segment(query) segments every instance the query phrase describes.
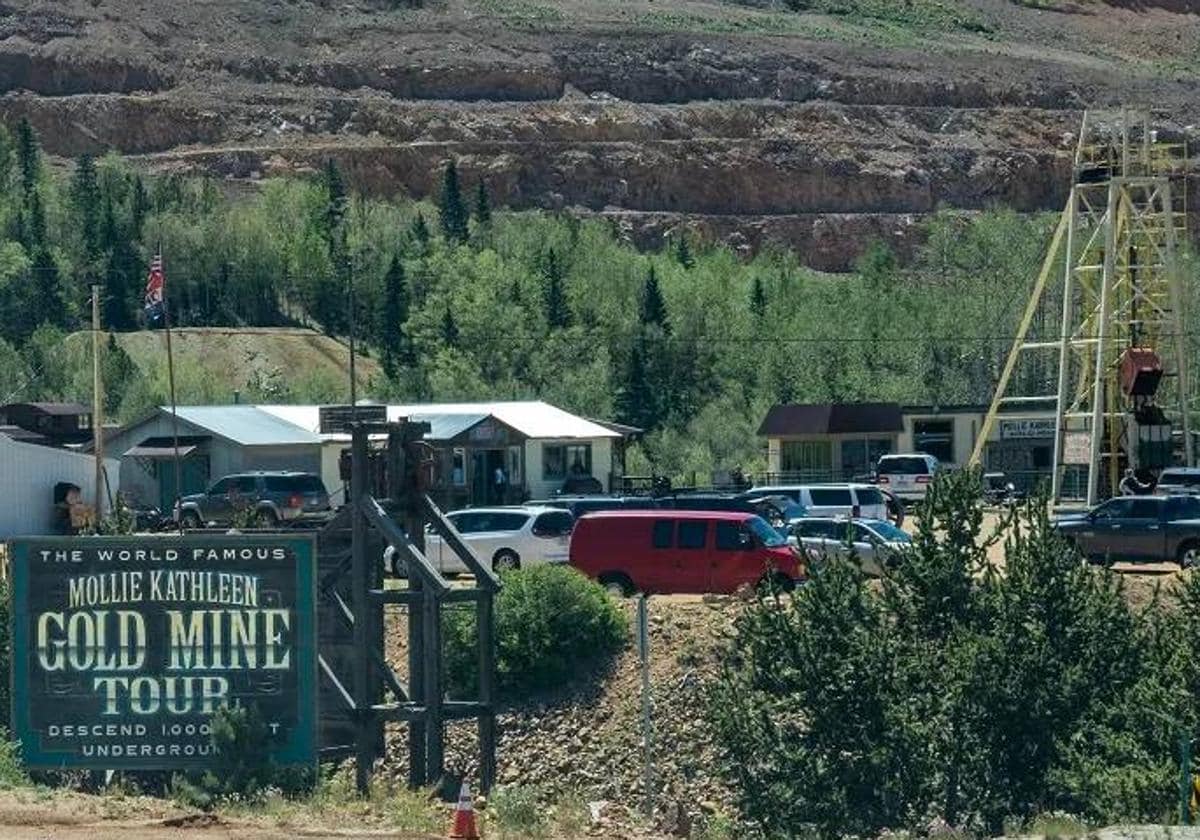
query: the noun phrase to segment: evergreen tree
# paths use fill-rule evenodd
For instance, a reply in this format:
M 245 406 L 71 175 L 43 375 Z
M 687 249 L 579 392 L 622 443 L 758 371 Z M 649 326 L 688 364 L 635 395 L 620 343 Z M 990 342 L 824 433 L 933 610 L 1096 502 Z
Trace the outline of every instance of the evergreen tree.
M 410 234 L 414 240 L 423 246 L 427 245 L 430 239 L 430 231 L 422 213 L 418 212 L 410 226 Z
M 656 273 L 653 264 L 651 264 L 645 281 L 641 304 L 640 319 L 642 324 L 647 326 L 652 325 L 659 326 L 665 334 L 670 334 L 670 328 L 666 305 L 660 289 Z
M 36 188 L 40 172 L 40 150 L 37 136 L 31 124 L 27 118 L 22 118 L 18 124 L 17 153 L 21 172 L 23 196 L 27 201 Z
M 622 386 L 619 390 L 616 403 L 617 415 L 620 421 L 647 430 L 657 427 L 657 406 L 649 380 L 643 346 L 639 344 L 632 349 Z
M 337 250 L 338 242 L 342 229 L 348 203 L 348 199 L 345 184 L 337 164 L 333 159 L 329 158 L 326 162 L 324 170 L 324 184 L 327 194 L 326 207 L 324 216 L 325 234 L 331 255 Z
M 561 329 L 571 326 L 571 313 L 565 292 L 564 283 L 565 278 L 563 268 L 555 250 L 552 248 L 547 251 L 543 272 L 546 281 L 545 302 L 546 321 L 550 329 Z
M 44 209 L 39 191 L 35 188 L 29 195 L 21 222 L 23 227 L 23 242 L 30 251 L 44 249 L 46 243 L 47 227 Z
M 149 197 L 142 179 L 140 175 L 134 174 L 132 178 L 132 185 L 130 203 L 130 223 L 131 227 L 130 236 L 135 240 L 141 238 L 145 219 L 148 214 L 150 206 Z
M 109 241 L 101 242 L 101 196 L 94 159 L 90 154 L 84 154 L 78 158 L 71 186 L 71 198 L 85 252 L 89 259 L 94 259 L 104 247 L 111 247 L 113 243 Z M 111 199 L 107 208 L 111 213 Z
M 509 293 L 509 298 L 512 303 L 519 306 L 523 304 L 523 298 L 519 276 L 514 276 L 511 283 Z
M 754 279 L 750 300 L 750 309 L 754 316 L 759 319 L 763 318 L 765 314 L 767 306 L 767 301 L 765 289 L 761 277 L 757 276 Z
M 0 192 L 8 192 L 12 186 L 14 154 L 14 142 L 11 134 L 5 126 L 0 125 Z
M 48 323 L 58 326 L 63 326 L 65 321 L 65 308 L 60 288 L 58 267 L 48 249 L 42 246 L 35 253 L 32 263 L 34 299 L 28 301 L 29 313 L 28 326 L 30 330 L 43 323 Z
M 413 359 L 403 327 L 409 319 L 410 298 L 402 260 L 394 256 L 385 279 L 385 297 L 378 327 L 379 342 L 381 347 L 381 364 L 388 378 L 394 379 L 401 368 L 411 366 Z
M 442 326 L 442 340 L 446 347 L 453 348 L 457 346 L 459 338 L 459 331 L 449 304 L 447 303 L 444 314 Z
M 440 223 L 443 235 L 447 242 L 458 243 L 465 243 L 469 237 L 467 211 L 462 198 L 455 161 L 449 160 L 445 167 L 439 206 Z
M 686 233 L 682 233 L 675 239 L 674 256 L 677 262 L 685 269 L 690 269 L 696 264 L 691 252 Z
M 486 187 L 481 179 L 477 185 L 474 210 L 476 222 L 481 226 L 485 226 L 489 224 L 491 220 L 491 214 L 490 199 Z

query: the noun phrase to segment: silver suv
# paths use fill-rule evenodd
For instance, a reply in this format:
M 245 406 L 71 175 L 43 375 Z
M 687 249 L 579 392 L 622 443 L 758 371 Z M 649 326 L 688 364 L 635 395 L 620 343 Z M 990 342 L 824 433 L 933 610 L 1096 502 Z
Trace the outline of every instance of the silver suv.
M 223 477 L 214 483 L 206 492 L 184 496 L 176 508 L 176 516 L 184 528 L 199 528 L 209 524 L 220 526 L 231 526 L 239 516 L 250 516 L 257 527 L 273 528 L 287 522 L 324 518 L 331 509 L 328 494 L 319 476 L 300 472 L 248 472 Z

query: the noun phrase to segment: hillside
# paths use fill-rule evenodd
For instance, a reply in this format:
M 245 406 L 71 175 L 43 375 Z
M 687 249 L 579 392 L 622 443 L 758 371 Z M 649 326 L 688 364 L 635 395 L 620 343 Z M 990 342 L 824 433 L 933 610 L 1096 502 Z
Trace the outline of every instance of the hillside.
M 307 172 L 329 157 L 338 159 L 357 186 L 376 194 L 430 195 L 441 162 L 455 155 L 468 185 L 484 178 L 498 204 L 610 215 L 641 245 L 656 245 L 682 222 L 749 248 L 769 239 L 796 247 L 813 267 L 844 271 L 873 237 L 910 249 L 925 215 L 940 207 L 972 211 L 998 204 L 1025 211 L 1059 208 L 1064 198 L 1073 135 L 1084 108 L 1146 103 L 1167 112 L 1172 130 L 1192 137 L 1200 108 L 1193 93 L 1200 70 L 1200 18 L 1190 0 L 1015 2 L 1011 0 L 812 0 L 798 13 L 770 0 L 430 0 L 424 9 L 378 0 L 347 3 L 219 0 L 166 7 L 127 1 L 38 0 L 4 7 L 0 37 L 0 117 L 30 116 L 53 155 L 112 150 L 141 155 L 144 167 L 251 180 L 282 172 Z
M 314 331 L 297 328 L 183 328 L 173 330 L 172 341 L 181 401 L 203 399 L 221 403 L 232 402 L 236 391 L 243 401 L 322 399 L 333 402 L 348 401 L 348 348 L 343 342 Z M 114 334 L 118 343 L 144 376 L 156 382 L 165 378 L 165 340 L 162 332 L 143 331 Z M 356 365 L 360 388 L 364 389 L 381 373 L 376 359 L 359 355 Z M 68 341 L 91 341 L 88 333 L 75 333 Z

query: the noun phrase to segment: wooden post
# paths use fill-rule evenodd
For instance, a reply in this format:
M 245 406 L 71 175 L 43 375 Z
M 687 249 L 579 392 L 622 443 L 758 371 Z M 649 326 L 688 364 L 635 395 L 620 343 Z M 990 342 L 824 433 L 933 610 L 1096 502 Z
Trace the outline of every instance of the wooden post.
M 495 705 L 495 649 L 493 613 L 494 594 L 490 592 L 478 599 L 476 614 L 479 650 L 479 701 L 485 707 L 478 720 L 478 734 L 480 754 L 480 787 L 485 795 L 489 793 L 496 780 L 496 751 L 497 731 Z
M 371 770 L 375 756 L 372 735 L 373 712 L 369 689 L 369 670 L 372 666 L 370 652 L 369 622 L 367 616 L 369 609 L 368 580 L 367 523 L 361 506 L 366 498 L 368 462 L 367 434 L 361 426 L 355 423 L 352 427 L 352 473 L 351 477 L 352 509 L 351 515 L 352 553 L 352 605 L 354 613 L 354 626 L 353 631 L 355 648 L 353 685 L 356 721 L 356 786 L 361 796 L 368 792 Z
M 393 502 L 402 517 L 403 527 L 414 547 L 423 554 L 425 550 L 423 521 L 417 513 L 416 507 L 414 466 L 407 452 L 407 435 L 402 424 L 389 433 L 388 446 L 389 468 L 389 487 Z M 408 674 L 409 700 L 419 705 L 425 705 L 424 684 L 424 650 L 423 617 L 420 606 L 423 601 L 419 599 L 407 607 L 408 627 Z M 409 768 L 408 775 L 409 787 L 416 788 L 425 785 L 428 780 L 426 769 L 426 729 L 423 721 L 413 720 L 408 723 Z M 423 588 L 419 575 L 409 573 L 406 583 L 410 591 L 420 595 Z
M 424 646 L 424 694 L 426 710 L 426 768 L 428 781 L 436 782 L 440 780 L 444 769 L 444 739 L 443 696 L 441 666 L 442 652 L 441 636 L 440 605 L 436 595 L 432 590 L 426 590 L 422 603 Z
M 102 381 L 100 369 L 100 311 L 99 307 L 100 285 L 91 285 L 92 326 L 93 388 L 92 424 L 95 465 L 95 517 L 98 525 L 102 514 L 102 500 L 105 494 L 103 419 L 103 400 Z

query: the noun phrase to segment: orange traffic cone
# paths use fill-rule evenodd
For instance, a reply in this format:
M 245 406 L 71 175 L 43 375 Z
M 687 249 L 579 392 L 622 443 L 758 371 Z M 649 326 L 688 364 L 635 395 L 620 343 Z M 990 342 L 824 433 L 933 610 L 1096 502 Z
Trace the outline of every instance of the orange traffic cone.
M 479 840 L 480 836 L 477 826 L 469 784 L 465 780 L 461 787 L 458 802 L 455 809 L 453 821 L 448 837 L 452 840 Z

